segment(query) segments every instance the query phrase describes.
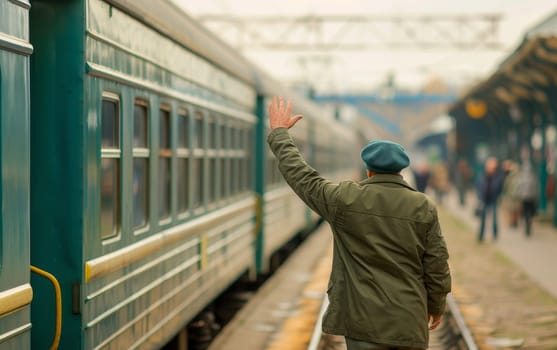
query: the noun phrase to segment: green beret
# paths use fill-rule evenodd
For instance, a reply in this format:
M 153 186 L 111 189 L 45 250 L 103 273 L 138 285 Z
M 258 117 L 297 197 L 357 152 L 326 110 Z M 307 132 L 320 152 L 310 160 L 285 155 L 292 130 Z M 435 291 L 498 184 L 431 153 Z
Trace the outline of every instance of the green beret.
M 361 150 L 361 157 L 365 164 L 367 169 L 377 173 L 397 173 L 408 166 L 410 162 L 409 157 L 402 146 L 393 142 L 385 140 L 371 141 Z

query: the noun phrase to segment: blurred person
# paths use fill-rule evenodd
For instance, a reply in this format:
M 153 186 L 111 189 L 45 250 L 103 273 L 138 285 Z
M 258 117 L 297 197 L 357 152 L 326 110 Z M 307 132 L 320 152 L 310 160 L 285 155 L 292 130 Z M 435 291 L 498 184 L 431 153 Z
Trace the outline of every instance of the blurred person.
M 466 197 L 467 193 L 471 186 L 472 183 L 473 173 L 465 158 L 460 158 L 456 166 L 455 183 L 458 193 L 459 205 L 463 208 L 466 204 Z
M 431 175 L 428 163 L 422 160 L 413 171 L 415 186 L 418 191 L 424 193 L 426 191 Z
M 480 218 L 481 222 L 478 237 L 478 242 L 483 242 L 486 218 L 488 209 L 491 209 L 492 213 L 492 219 L 493 239 L 496 240 L 498 235 L 497 214 L 497 202 L 502 191 L 503 181 L 503 175 L 501 171 L 499 171 L 499 164 L 497 159 L 493 157 L 489 157 L 486 161 L 484 166 L 485 172 L 479 179 L 477 190 L 480 203 Z
M 537 211 L 538 201 L 538 191 L 539 185 L 537 177 L 535 175 L 529 162 L 525 162 L 518 173 L 516 180 L 516 197 L 520 200 L 522 212 L 522 216 L 525 224 L 525 233 L 528 238 L 531 234 L 531 230 L 532 220 Z
M 513 160 L 505 160 L 502 165 L 504 173 L 504 177 L 502 193 L 502 207 L 506 215 L 506 221 L 509 226 L 514 228 L 518 226 L 518 220 L 520 215 L 521 209 L 520 210 L 521 203 L 519 198 L 517 198 L 517 190 L 516 192 L 517 179 L 519 172 L 519 167 Z
M 401 170 L 400 174 L 405 182 L 411 186 L 412 188 L 416 188 L 416 185 L 414 176 L 413 172 L 410 168 L 406 168 Z M 366 169 L 364 165 L 365 171 L 364 176 L 362 177 L 367 177 L 367 167 Z
M 439 162 L 435 164 L 433 171 L 431 182 L 431 186 L 435 193 L 436 200 L 438 204 L 442 204 L 444 197 L 449 190 L 450 186 L 448 170 L 444 162 Z
M 366 167 L 368 178 L 360 182 L 346 181 L 336 184 L 323 178 L 305 162 L 287 130 L 303 117 L 298 115 L 291 117 L 291 103 L 274 97 L 269 106 L 269 114 L 271 131 L 268 137 L 269 146 L 277 158 L 280 171 L 295 193 L 313 210 L 329 222 L 334 236 L 333 264 L 327 292 L 330 304 L 323 318 L 323 332 L 345 336 L 348 350 L 365 349 L 426 349 L 428 345 L 429 330 L 439 326 L 445 306 L 446 293 L 450 292 L 451 278 L 447 262 L 448 254 L 434 204 L 423 194 L 416 191 L 403 180 L 400 171 L 409 165 L 410 160 L 402 146 L 390 141 L 372 141 L 361 150 L 361 157 Z

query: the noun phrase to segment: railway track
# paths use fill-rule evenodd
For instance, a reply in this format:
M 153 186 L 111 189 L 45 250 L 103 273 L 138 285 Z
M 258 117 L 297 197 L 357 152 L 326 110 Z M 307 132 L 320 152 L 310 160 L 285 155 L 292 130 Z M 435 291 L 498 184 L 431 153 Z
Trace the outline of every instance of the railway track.
M 461 314 L 455 299 L 449 294 L 447 297 L 447 305 L 441 326 L 438 330 L 431 333 L 429 350 L 477 350 L 479 349 Z M 346 350 L 344 337 L 321 333 L 321 320 L 324 312 L 328 304 L 327 296 L 325 295 L 322 302 L 319 318 L 315 325 L 311 340 L 306 350 Z

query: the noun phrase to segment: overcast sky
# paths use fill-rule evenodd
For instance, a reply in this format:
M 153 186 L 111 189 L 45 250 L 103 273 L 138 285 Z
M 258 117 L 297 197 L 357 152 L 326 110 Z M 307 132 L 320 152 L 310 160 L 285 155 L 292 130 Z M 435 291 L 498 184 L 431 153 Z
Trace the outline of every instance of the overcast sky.
M 440 77 L 452 85 L 469 84 L 473 81 L 486 78 L 495 68 L 499 62 L 517 47 L 525 31 L 557 10 L 557 0 L 390 0 L 386 1 L 370 0 L 207 0 L 200 1 L 181 0 L 173 0 L 183 7 L 193 17 L 204 14 L 264 15 L 351 14 L 389 15 L 396 14 L 418 15 L 423 14 L 502 14 L 502 19 L 499 26 L 499 37 L 504 49 L 494 50 L 475 50 L 461 51 L 436 49 L 427 51 L 407 50 L 392 50 L 384 49 L 371 52 L 334 55 L 328 69 L 328 74 L 324 75 L 317 70 L 326 66 L 315 65 L 304 67 L 297 56 L 272 52 L 252 51 L 244 52 L 247 56 L 276 77 L 286 82 L 292 82 L 306 79 L 315 80 L 319 75 L 319 89 L 331 92 L 362 91 L 370 91 L 385 81 L 390 71 L 394 74 L 396 84 L 402 87 L 416 89 L 433 77 Z

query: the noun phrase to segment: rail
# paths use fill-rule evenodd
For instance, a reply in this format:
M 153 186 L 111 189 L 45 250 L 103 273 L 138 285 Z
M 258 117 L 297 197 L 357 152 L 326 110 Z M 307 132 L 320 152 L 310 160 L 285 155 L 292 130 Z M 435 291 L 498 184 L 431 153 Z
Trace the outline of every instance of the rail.
M 453 296 L 450 293 L 447 297 L 447 303 L 441 327 L 437 336 L 442 349 L 459 350 L 477 350 L 479 349 L 470 331 L 465 322 L 463 317 Z M 326 294 L 323 298 L 318 319 L 314 327 L 311 339 L 309 344 L 306 350 L 317 350 L 323 348 L 326 341 L 322 341 L 323 335 L 321 328 L 323 315 L 328 305 L 328 298 Z
M 445 312 L 444 318 L 440 331 L 440 340 L 445 349 L 470 350 L 478 350 L 478 347 L 469 329 L 466 324 L 462 315 L 453 296 L 450 293 L 447 297 L 447 306 Z
M 323 297 L 318 318 L 317 319 L 315 324 L 310 342 L 306 350 L 317 350 L 321 342 L 322 334 L 321 328 L 322 326 L 322 319 L 325 312 L 329 303 L 328 297 L 326 293 Z

